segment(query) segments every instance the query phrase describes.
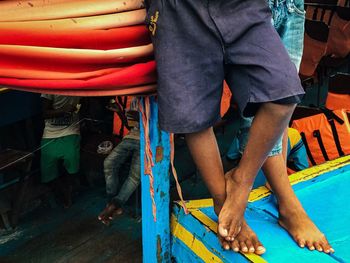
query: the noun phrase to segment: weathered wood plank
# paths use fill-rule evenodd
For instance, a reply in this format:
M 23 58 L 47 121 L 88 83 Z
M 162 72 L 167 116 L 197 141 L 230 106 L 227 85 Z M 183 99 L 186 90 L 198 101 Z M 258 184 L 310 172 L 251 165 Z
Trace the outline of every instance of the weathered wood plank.
M 158 122 L 158 108 L 157 103 L 154 97 L 148 97 L 141 100 L 144 110 L 146 100 L 150 100 L 149 134 L 153 158 L 154 166 L 152 169 L 154 180 L 153 184 L 154 190 L 154 199 L 156 207 L 156 223 L 152 214 L 152 201 L 150 191 L 150 177 L 144 174 L 145 165 L 143 161 L 145 157 L 145 132 L 141 124 L 141 172 L 142 194 L 142 223 L 143 245 L 143 262 L 151 263 L 152 262 L 170 262 L 171 255 L 170 246 L 170 229 L 169 206 L 169 175 L 170 153 L 170 145 L 169 134 L 159 129 Z

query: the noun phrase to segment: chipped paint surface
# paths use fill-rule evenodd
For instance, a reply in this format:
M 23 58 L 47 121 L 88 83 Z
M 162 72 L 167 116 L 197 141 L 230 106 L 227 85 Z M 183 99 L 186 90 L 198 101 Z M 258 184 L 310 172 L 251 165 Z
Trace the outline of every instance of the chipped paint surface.
M 161 146 L 157 146 L 156 149 L 156 163 L 157 163 L 163 160 L 163 147 Z
M 157 262 L 159 263 L 163 262 L 162 259 L 162 250 L 161 239 L 160 235 L 157 235 Z
M 170 214 L 169 210 L 170 204 L 169 190 L 170 186 L 169 177 L 169 173 L 163 171 L 169 171 L 170 157 L 170 147 L 169 134 L 159 130 L 158 121 L 158 107 L 154 97 L 150 97 L 150 107 L 151 115 L 149 119 L 149 128 L 150 142 L 154 160 L 154 165 L 152 169 L 154 180 L 153 184 L 154 190 L 154 197 L 156 208 L 156 223 L 153 219 L 152 212 L 152 203 L 150 193 L 150 181 L 149 176 L 141 176 L 142 192 L 142 216 L 143 250 L 143 261 L 148 263 L 157 262 L 170 262 L 171 253 L 170 238 Z M 140 124 L 141 160 L 145 159 L 143 154 L 145 148 L 144 141 L 144 136 L 143 125 Z M 144 165 L 141 161 L 141 171 L 144 171 Z

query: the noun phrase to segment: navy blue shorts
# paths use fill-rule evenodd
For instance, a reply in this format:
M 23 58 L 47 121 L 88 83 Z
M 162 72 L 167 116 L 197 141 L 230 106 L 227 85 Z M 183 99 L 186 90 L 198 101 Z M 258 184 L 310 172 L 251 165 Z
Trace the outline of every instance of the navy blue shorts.
M 224 79 L 229 84 L 235 100 L 244 116 L 253 116 L 261 103 L 267 102 L 286 103 L 299 103 L 304 91 L 300 83 L 296 67 L 291 61 L 287 52 L 271 23 L 271 13 L 266 0 L 152 0 L 147 15 L 146 22 L 151 33 L 154 46 L 158 73 L 159 122 L 162 129 L 174 133 L 192 133 L 211 127 L 220 119 L 220 104 Z

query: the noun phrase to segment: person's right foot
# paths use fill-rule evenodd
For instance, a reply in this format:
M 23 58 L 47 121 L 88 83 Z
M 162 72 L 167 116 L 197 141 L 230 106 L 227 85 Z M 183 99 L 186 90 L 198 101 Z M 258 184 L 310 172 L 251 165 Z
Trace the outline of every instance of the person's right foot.
M 321 252 L 330 253 L 334 253 L 334 250 L 329 243 L 326 237 L 317 227 L 308 216 L 305 211 L 295 196 L 295 200 L 288 203 L 288 205 L 279 205 L 279 224 L 285 229 L 286 229 L 300 247 L 302 248 L 306 247 L 310 250 L 317 250 Z

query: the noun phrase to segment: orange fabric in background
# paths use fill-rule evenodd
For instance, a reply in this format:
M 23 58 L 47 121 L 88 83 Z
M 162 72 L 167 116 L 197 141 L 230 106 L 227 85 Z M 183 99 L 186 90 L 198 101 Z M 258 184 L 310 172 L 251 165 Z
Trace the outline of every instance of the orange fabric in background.
M 330 124 L 327 120 L 327 117 L 323 114 L 319 114 L 296 120 L 294 120 L 292 124 L 292 128 L 298 129 L 299 133 L 304 132 L 305 136 L 313 158 L 317 164 L 325 163 L 325 158 L 324 158 L 319 145 L 317 138 L 313 134 L 315 130 L 319 130 L 322 138 L 323 143 L 330 161 L 340 156 L 339 155 L 334 139 Z M 336 121 L 334 121 L 337 131 L 342 149 L 345 154 L 350 154 L 350 128 L 349 121 L 347 117 L 346 110 L 335 110 L 334 113 L 343 120 L 344 120 L 344 124 L 341 124 Z M 310 166 L 312 165 L 310 162 Z
M 113 128 L 113 134 L 120 135 L 120 130 L 122 126 L 122 122 L 120 118 L 117 113 L 114 113 Z M 129 108 L 130 106 L 130 104 L 133 98 L 133 96 L 127 96 L 127 99 L 126 108 Z M 124 126 L 123 133 L 123 137 L 129 132 L 127 128 L 125 127 Z M 117 99 L 116 100 L 117 102 Z
M 231 97 L 232 95 L 230 90 L 226 82 L 224 82 L 224 86 L 223 91 L 221 102 L 221 110 L 220 108 L 221 117 L 223 117 L 225 113 L 226 113 L 230 106 Z
M 303 76 L 308 76 L 306 77 L 312 76 L 315 72 L 318 65 L 323 56 L 326 54 L 327 44 L 327 43 L 316 40 L 312 38 L 305 32 L 304 37 L 304 49 L 302 58 L 299 72 Z
M 329 91 L 327 97 L 326 102 L 326 106 L 327 108 L 332 110 L 341 109 L 345 109 L 350 110 L 350 94 L 338 94 L 330 92 Z

